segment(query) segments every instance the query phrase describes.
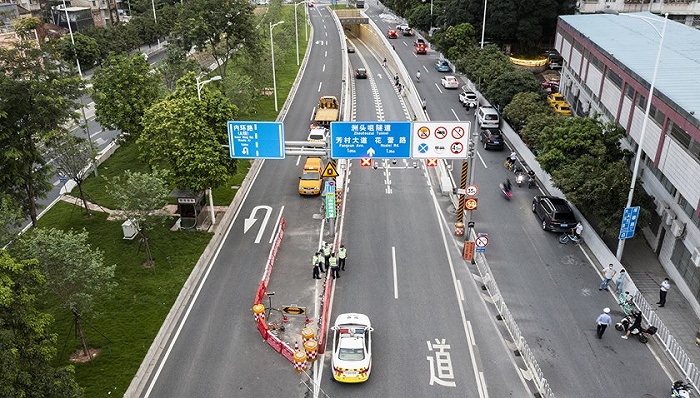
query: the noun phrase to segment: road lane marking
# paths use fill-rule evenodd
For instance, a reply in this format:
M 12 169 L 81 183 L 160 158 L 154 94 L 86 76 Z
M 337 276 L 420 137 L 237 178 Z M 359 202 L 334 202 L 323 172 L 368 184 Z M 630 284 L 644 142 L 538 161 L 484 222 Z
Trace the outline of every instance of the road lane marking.
M 319 82 L 318 92 L 321 92 L 322 84 L 322 82 Z
M 272 243 L 276 234 L 277 234 L 277 230 L 281 227 L 280 223 L 284 209 L 285 206 L 282 206 L 280 210 L 280 211 L 275 223 L 276 227 L 277 228 L 273 228 L 270 238 L 268 243 Z
M 395 248 L 396 247 L 392 246 L 392 260 L 393 272 L 394 292 L 394 298 L 398 300 L 398 289 L 397 272 L 396 253 Z
M 460 121 L 460 120 L 454 109 L 452 107 L 451 111 L 455 117 L 456 120 L 459 121 Z
M 461 301 L 464 301 L 465 299 L 463 288 L 460 280 L 457 280 L 458 292 L 458 296 Z

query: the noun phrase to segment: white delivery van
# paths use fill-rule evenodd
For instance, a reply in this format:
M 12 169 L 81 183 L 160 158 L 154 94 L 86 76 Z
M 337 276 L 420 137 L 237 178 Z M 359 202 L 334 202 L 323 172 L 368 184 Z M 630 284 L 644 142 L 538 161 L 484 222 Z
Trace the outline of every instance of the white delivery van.
M 477 115 L 477 120 L 480 128 L 485 129 L 496 128 L 500 128 L 500 117 L 496 109 L 490 106 L 483 106 L 478 109 Z

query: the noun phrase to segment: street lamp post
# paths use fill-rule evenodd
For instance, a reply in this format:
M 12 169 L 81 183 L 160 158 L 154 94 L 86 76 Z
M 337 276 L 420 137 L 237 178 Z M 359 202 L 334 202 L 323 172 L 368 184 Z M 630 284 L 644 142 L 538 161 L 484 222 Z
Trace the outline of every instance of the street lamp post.
M 204 85 L 213 81 L 218 81 L 222 79 L 221 75 L 217 75 L 207 80 L 203 81 L 200 82 L 200 76 L 197 76 L 196 80 L 198 101 L 201 101 L 201 89 Z
M 81 67 L 80 62 L 78 56 L 73 33 L 67 9 L 66 1 L 63 0 L 63 5 L 65 14 L 66 22 L 68 26 L 70 36 L 78 72 L 81 80 L 83 80 L 83 76 Z M 92 143 L 92 139 L 91 139 L 83 101 L 81 95 L 80 100 L 80 106 L 83 118 L 83 131 L 86 136 L 91 153 L 93 153 L 94 149 Z M 95 176 L 98 175 L 94 159 L 90 162 Z
M 277 94 L 276 77 L 275 67 L 274 48 L 273 35 L 272 35 L 274 27 L 284 23 L 284 21 L 280 21 L 274 24 L 270 23 L 270 31 L 271 53 L 272 68 L 273 80 L 273 89 L 275 109 L 276 113 L 279 109 L 278 108 Z
M 197 76 L 196 80 L 196 84 L 198 101 L 201 101 L 201 89 L 204 85 L 213 81 L 218 81 L 222 79 L 221 75 L 216 75 L 209 79 L 204 81 L 200 81 L 200 76 Z M 209 200 L 210 214 L 212 226 L 215 222 L 215 213 L 214 208 L 212 188 L 211 187 L 207 191 L 207 195 L 209 196 Z
M 487 1 L 489 0 L 484 0 L 484 7 L 482 23 L 481 41 L 480 48 L 484 49 L 482 48 L 484 47 L 485 31 L 486 16 L 487 8 Z
M 661 31 L 645 17 L 626 14 L 617 14 L 620 15 L 640 19 L 644 21 L 652 27 L 660 37 L 656 58 L 654 66 L 652 79 L 647 97 L 645 112 L 637 150 L 635 157 L 635 161 L 626 207 L 628 209 L 631 205 L 632 201 L 642 155 L 643 153 L 643 144 L 647 128 L 652 101 L 662 49 L 663 47 L 664 37 L 668 19 L 668 14 L 664 14 L 663 26 Z M 617 259 L 621 260 L 624 248 L 625 239 L 619 239 L 616 255 Z
M 294 4 L 294 9 L 295 27 L 296 49 L 296 58 L 297 66 L 301 65 L 300 64 L 299 55 L 299 46 L 298 27 L 297 6 L 306 2 L 307 1 L 303 0 L 299 2 Z

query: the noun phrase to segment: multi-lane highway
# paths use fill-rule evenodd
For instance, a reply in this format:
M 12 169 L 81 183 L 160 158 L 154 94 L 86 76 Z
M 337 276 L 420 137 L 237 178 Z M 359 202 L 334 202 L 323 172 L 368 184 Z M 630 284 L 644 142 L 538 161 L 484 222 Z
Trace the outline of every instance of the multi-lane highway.
M 440 194 L 432 171 L 420 162 L 379 160 L 377 169 L 363 168 L 353 161 L 348 168 L 348 186 L 341 237 L 349 252 L 347 269 L 335 283 L 331 320 L 344 311 L 369 314 L 375 328 L 373 370 L 369 381 L 358 386 L 331 382 L 330 350 L 315 367 L 317 393 L 332 396 L 412 396 L 527 397 L 536 393 L 490 303 L 473 266 L 461 260 L 460 240 L 452 235 L 454 216 L 449 200 Z M 287 361 L 262 342 L 254 326 L 250 308 L 270 247 L 275 221 L 284 216 L 288 226 L 269 288 L 295 286 L 295 296 L 275 297 L 276 305 L 293 303 L 308 306 L 312 317 L 319 316 L 314 305 L 323 285 L 311 280 L 310 257 L 321 241 L 328 238 L 327 225 L 319 219 L 320 199 L 300 197 L 295 191 L 302 159 L 290 156 L 286 160 L 264 162 L 214 259 L 172 336 L 168 340 L 141 396 L 166 397 L 219 396 L 309 396 L 309 391 Z M 500 198 L 497 184 L 509 174 L 501 165 L 505 154 L 477 149 L 474 181 L 479 187 L 479 209 L 473 215 L 478 231 L 490 234 L 487 258 L 505 299 L 557 397 L 661 396 L 667 392 L 668 376 L 647 346 L 623 340 L 610 328 L 603 340 L 594 339 L 594 320 L 602 307 L 615 305 L 610 295 L 595 289 L 599 280 L 585 253 L 575 246 L 559 246 L 554 235 L 542 231 L 529 208 L 535 189 L 517 188 L 510 203 Z M 310 10 L 314 42 L 304 74 L 285 120 L 285 140 L 305 140 L 312 110 L 320 95 L 341 95 L 341 38 L 326 6 Z M 352 41 L 357 53 L 348 55 L 352 68 L 366 67 L 370 78 L 354 82 L 354 120 L 407 120 L 416 110 L 406 108 L 405 96 L 399 96 L 376 48 L 368 48 L 364 40 Z M 473 121 L 473 112 L 467 113 L 457 101 L 457 92 L 443 89 L 438 82 L 442 74 L 432 69 L 438 54 L 414 55 L 409 37 L 393 40 L 397 58 L 412 75 L 421 70 L 422 80 L 403 94 L 426 98 L 431 121 Z M 384 30 L 397 24 L 370 4 L 366 12 Z M 257 211 L 269 212 L 269 219 L 246 231 L 245 221 Z M 256 239 L 260 230 L 264 239 Z

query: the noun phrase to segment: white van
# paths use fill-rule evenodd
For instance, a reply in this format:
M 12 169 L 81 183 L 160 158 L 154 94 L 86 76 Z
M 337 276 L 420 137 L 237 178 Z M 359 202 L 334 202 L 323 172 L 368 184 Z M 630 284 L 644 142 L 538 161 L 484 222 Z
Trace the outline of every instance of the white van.
M 500 124 L 500 117 L 497 111 L 493 107 L 487 106 L 483 106 L 478 109 L 477 115 L 477 120 L 480 128 L 484 129 L 495 128 L 499 128 Z

